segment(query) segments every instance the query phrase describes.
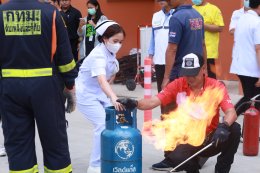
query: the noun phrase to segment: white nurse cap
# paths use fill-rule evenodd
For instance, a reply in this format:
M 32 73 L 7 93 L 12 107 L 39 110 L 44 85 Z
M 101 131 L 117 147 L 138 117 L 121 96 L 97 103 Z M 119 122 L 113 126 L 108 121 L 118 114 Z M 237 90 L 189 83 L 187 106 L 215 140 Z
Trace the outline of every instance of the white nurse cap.
M 105 20 L 99 24 L 95 27 L 96 32 L 100 35 L 102 36 L 108 27 L 112 25 L 117 24 L 117 25 L 119 24 L 114 21 L 110 20 Z

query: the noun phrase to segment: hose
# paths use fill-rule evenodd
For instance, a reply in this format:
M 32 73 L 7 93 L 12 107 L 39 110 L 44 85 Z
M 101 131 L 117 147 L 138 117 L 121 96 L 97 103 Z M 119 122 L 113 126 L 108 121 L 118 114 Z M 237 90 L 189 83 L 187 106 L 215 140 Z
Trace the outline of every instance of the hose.
M 260 94 L 259 94 L 255 96 L 250 99 L 250 101 L 244 102 L 236 108 L 236 111 L 240 110 L 238 109 L 245 105 L 248 104 L 254 104 L 255 102 L 260 103 L 260 100 L 256 100 L 256 98 L 260 96 Z

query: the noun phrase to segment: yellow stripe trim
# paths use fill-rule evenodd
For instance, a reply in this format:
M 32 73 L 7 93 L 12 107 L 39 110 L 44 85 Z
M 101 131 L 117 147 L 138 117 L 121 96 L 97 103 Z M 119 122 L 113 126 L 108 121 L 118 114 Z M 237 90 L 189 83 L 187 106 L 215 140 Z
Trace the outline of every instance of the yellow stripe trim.
M 72 172 L 72 166 L 70 163 L 70 165 L 63 169 L 57 170 L 52 170 L 48 169 L 45 165 L 44 169 L 44 173 L 68 173 Z
M 25 170 L 17 171 L 11 171 L 10 169 L 10 173 L 38 173 L 39 172 L 38 167 L 38 165 L 35 165 L 33 168 Z
M 69 72 L 70 70 L 74 69 L 74 68 L 76 65 L 75 60 L 74 62 L 74 58 L 69 64 L 63 65 L 58 67 L 60 72 L 63 73 Z
M 48 76 L 52 76 L 52 68 L 40 68 L 38 69 L 2 69 L 2 77 L 37 77 Z

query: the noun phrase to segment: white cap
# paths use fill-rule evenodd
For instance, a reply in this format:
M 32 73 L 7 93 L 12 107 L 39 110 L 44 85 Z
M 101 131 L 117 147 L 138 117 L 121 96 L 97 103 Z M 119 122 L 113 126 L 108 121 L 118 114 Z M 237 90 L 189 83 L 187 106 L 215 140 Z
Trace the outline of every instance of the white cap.
M 181 66 L 180 72 L 180 76 L 195 76 L 199 73 L 200 69 L 203 65 L 204 64 L 203 57 L 201 55 L 193 53 L 190 53 L 183 57 L 182 68 Z
M 95 27 L 96 32 L 100 35 L 102 36 L 108 27 L 112 25 L 117 24 L 117 25 L 119 24 L 114 21 L 110 20 L 105 20 L 99 24 Z

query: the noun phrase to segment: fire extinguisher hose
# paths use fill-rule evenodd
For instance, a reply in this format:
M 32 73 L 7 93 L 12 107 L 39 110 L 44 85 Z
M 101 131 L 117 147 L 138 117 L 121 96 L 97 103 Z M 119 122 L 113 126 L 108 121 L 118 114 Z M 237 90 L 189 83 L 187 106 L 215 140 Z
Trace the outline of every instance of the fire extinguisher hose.
M 177 168 L 178 168 L 193 158 L 205 150 L 212 146 L 214 142 L 212 142 L 206 146 L 191 156 L 178 165 L 176 167 L 169 171 L 169 173 L 175 172 Z

